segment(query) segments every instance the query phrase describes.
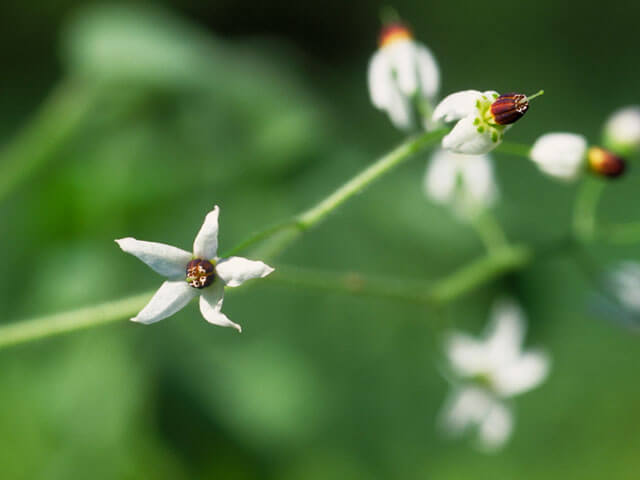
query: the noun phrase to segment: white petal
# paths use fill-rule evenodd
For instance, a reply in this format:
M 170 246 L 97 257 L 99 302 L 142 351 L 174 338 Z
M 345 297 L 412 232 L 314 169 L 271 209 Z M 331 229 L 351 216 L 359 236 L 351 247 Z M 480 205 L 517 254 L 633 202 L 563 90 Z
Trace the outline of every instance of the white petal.
M 433 154 L 427 168 L 424 180 L 424 190 L 426 195 L 438 203 L 451 203 L 454 197 L 457 177 L 459 169 L 453 155 L 458 155 L 449 151 L 440 149 Z
M 368 84 L 370 96 L 373 104 L 378 108 L 385 109 L 389 103 L 390 91 L 394 88 L 393 81 L 393 77 L 388 57 L 385 49 L 376 51 L 369 64 L 368 71 Z
M 494 378 L 494 386 L 500 395 L 507 397 L 523 393 L 534 388 L 544 381 L 548 373 L 550 364 L 549 358 L 545 353 L 537 351 L 528 351 L 521 355 L 518 359 L 499 370 Z
M 176 247 L 160 243 L 141 241 L 129 237 L 115 240 L 122 250 L 137 257 L 158 273 L 168 278 L 173 279 L 184 278 L 186 275 L 186 266 L 192 257 L 191 253 L 185 251 Z
M 214 281 L 214 284 L 207 288 L 202 289 L 202 293 L 200 297 L 200 309 L 203 316 L 209 323 L 220 326 L 233 328 L 240 332 L 241 332 L 241 327 L 237 324 L 233 322 L 225 315 L 221 311 L 224 294 L 224 284 L 218 281 Z
M 416 44 L 416 60 L 420 85 L 423 96 L 425 96 L 430 99 L 434 99 L 438 93 L 440 85 L 440 75 L 438 65 L 433 55 L 429 49 L 420 44 Z
M 275 270 L 268 265 L 260 261 L 254 261 L 241 257 L 231 257 L 220 260 L 215 267 L 217 275 L 224 281 L 227 286 L 231 287 L 235 287 L 240 285 L 247 280 L 258 278 L 263 278 L 271 273 Z
M 398 86 L 401 92 L 406 96 L 410 96 L 416 93 L 418 86 L 417 67 L 416 63 L 415 48 L 413 42 L 406 40 L 401 41 L 397 41 L 385 48 L 389 56 L 391 65 L 396 77 Z
M 463 185 L 465 192 L 473 203 L 479 206 L 485 207 L 493 204 L 498 195 L 498 188 L 495 180 L 492 161 L 488 155 L 475 155 L 471 156 L 456 154 L 462 158 L 459 163 L 461 170 Z
M 619 146 L 623 148 L 636 148 L 640 147 L 640 106 L 630 106 L 616 111 L 608 120 L 605 127 L 605 134 L 609 141 L 613 142 L 613 146 Z
M 471 377 L 486 372 L 490 365 L 490 352 L 484 343 L 462 333 L 453 333 L 448 337 L 445 347 L 447 356 L 451 365 L 458 375 L 465 377 Z
M 496 401 L 491 407 L 488 413 L 481 423 L 478 431 L 480 443 L 483 448 L 490 451 L 494 451 L 501 448 L 509 438 L 513 429 L 514 420 L 513 415 L 506 405 Z
M 474 90 L 466 90 L 449 95 L 442 100 L 435 109 L 433 115 L 433 120 L 437 121 L 442 119 L 446 122 L 450 122 L 456 120 L 461 119 L 477 112 L 476 102 L 482 99 L 482 92 Z
M 215 258 L 217 254 L 218 244 L 218 225 L 219 207 L 216 205 L 212 211 L 208 213 L 203 224 L 194 241 L 193 249 L 195 257 L 209 260 Z
M 441 422 L 448 431 L 453 434 L 459 434 L 468 428 L 478 425 L 485 419 L 492 407 L 494 401 L 486 391 L 475 387 L 467 387 L 454 391 L 447 401 L 441 415 Z
M 534 144 L 530 153 L 530 157 L 544 173 L 563 180 L 572 180 L 576 178 L 584 164 L 587 145 L 586 139 L 582 136 L 569 133 L 552 133 L 541 136 Z
M 487 346 L 491 352 L 492 362 L 495 368 L 499 368 L 514 361 L 519 358 L 526 329 L 526 321 L 523 311 L 514 301 L 503 299 L 495 302 L 491 315 L 491 320 L 486 338 Z
M 137 316 L 130 320 L 145 324 L 153 323 L 168 317 L 180 310 L 192 299 L 198 294 L 197 290 L 193 288 L 184 280 L 179 280 L 175 281 L 165 281 L 145 307 L 139 312 Z
M 487 129 L 480 134 L 477 130 L 477 126 L 473 124 L 476 117 L 474 113 L 463 118 L 456 124 L 450 133 L 443 138 L 442 143 L 443 147 L 457 153 L 470 154 L 485 154 L 497 147 L 502 142 L 499 140 L 493 142 L 491 130 Z
M 401 92 L 394 77 L 393 68 L 387 47 L 375 53 L 369 65 L 368 76 L 369 93 L 373 104 L 378 108 L 386 111 L 394 125 L 400 129 L 407 129 L 411 127 L 412 123 L 412 112 L 409 100 Z
M 624 306 L 633 311 L 640 312 L 640 264 L 632 261 L 626 261 L 621 264 L 610 276 L 611 287 L 615 295 Z

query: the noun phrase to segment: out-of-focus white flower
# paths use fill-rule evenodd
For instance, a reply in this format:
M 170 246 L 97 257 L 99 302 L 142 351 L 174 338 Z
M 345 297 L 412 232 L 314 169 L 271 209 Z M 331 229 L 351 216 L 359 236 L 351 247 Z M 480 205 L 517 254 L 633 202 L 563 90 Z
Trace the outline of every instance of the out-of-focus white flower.
M 441 149 L 433 153 L 424 178 L 424 193 L 435 202 L 452 206 L 457 211 L 463 213 L 484 209 L 492 205 L 498 197 L 498 189 L 495 181 L 492 162 L 488 155 L 465 155 Z
M 443 410 L 441 421 L 451 434 L 458 435 L 472 428 L 477 428 L 478 442 L 481 448 L 492 452 L 502 447 L 511 435 L 514 423 L 513 413 L 506 405 L 484 389 L 470 386 L 455 390 L 450 396 Z
M 370 61 L 368 71 L 368 86 L 372 103 L 378 108 L 387 112 L 394 125 L 402 129 L 412 128 L 416 122 L 415 115 L 416 110 L 426 109 L 430 116 L 430 106 L 436 98 L 439 88 L 440 78 L 438 66 L 430 50 L 425 46 L 415 41 L 407 27 L 397 22 L 383 28 L 380 38 L 380 46 Z
M 151 324 L 168 317 L 180 310 L 195 297 L 200 296 L 200 309 L 203 316 L 208 322 L 216 325 L 234 328 L 240 332 L 242 328 L 230 320 L 221 311 L 225 286 L 235 287 L 250 279 L 265 277 L 275 270 L 262 262 L 239 257 L 217 258 L 218 242 L 218 223 L 219 209 L 217 205 L 207 215 L 203 224 L 194 241 L 193 253 L 168 245 L 152 242 L 140 241 L 130 237 L 116 240 L 122 250 L 137 257 L 158 273 L 168 278 L 145 307 L 131 320 L 145 324 Z
M 604 133 L 606 145 L 613 150 L 622 154 L 628 154 L 640 148 L 640 106 L 629 106 L 616 111 L 609 118 L 606 123 Z
M 640 263 L 629 261 L 625 261 L 610 275 L 612 290 L 620 302 L 628 309 L 635 313 L 640 313 Z
M 530 152 L 530 157 L 540 170 L 549 175 L 567 181 L 573 180 L 578 177 L 579 173 L 585 169 L 587 146 L 587 141 L 583 136 L 570 133 L 550 133 L 541 136 L 536 140 Z
M 532 148 L 529 155 L 540 170 L 549 175 L 565 181 L 575 180 L 583 172 L 589 170 L 598 175 L 611 178 L 617 177 L 623 174 L 626 168 L 625 161 L 620 157 L 604 149 L 594 146 L 588 148 L 587 141 L 583 136 L 570 133 L 549 133 L 538 138 Z
M 483 339 L 479 339 L 457 332 L 451 334 L 446 345 L 446 352 L 452 371 L 462 382 L 445 406 L 442 417 L 444 424 L 451 432 L 456 433 L 471 427 L 476 427 L 481 445 L 488 449 L 498 448 L 506 442 L 512 430 L 513 420 L 511 412 L 504 400 L 527 391 L 539 385 L 547 376 L 550 362 L 545 352 L 533 350 L 523 351 L 522 347 L 526 326 L 525 318 L 519 306 L 510 301 L 502 300 L 494 305 L 488 330 Z

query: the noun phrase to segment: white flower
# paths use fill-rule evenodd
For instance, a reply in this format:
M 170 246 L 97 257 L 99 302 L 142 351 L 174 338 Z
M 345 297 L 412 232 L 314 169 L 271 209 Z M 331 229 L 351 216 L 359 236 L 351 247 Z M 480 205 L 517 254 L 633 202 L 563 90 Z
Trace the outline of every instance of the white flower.
M 436 202 L 453 206 L 455 210 L 464 213 L 489 207 L 494 203 L 498 195 L 498 189 L 495 181 L 492 162 L 488 155 L 464 155 L 441 149 L 435 152 L 432 156 L 424 178 L 424 188 L 425 194 Z
M 464 386 L 457 388 L 444 410 L 443 419 L 446 427 L 455 434 L 469 427 L 477 427 L 481 444 L 487 448 L 498 448 L 507 440 L 512 428 L 513 420 L 512 415 L 504 400 L 527 391 L 539 385 L 547 376 L 550 362 L 545 352 L 531 350 L 521 351 L 525 330 L 525 321 L 522 311 L 515 303 L 508 301 L 499 301 L 494 306 L 489 327 L 484 339 L 477 339 L 462 333 L 454 333 L 449 337 L 446 347 L 448 359 L 454 374 L 462 380 Z
M 373 104 L 378 108 L 387 112 L 394 125 L 402 129 L 407 129 L 414 126 L 415 108 L 428 108 L 437 95 L 439 87 L 439 72 L 437 64 L 432 54 L 428 48 L 412 39 L 411 34 L 407 28 L 398 24 L 393 24 L 383 29 L 380 42 L 380 47 L 370 61 L 368 71 L 368 84 L 370 96 Z M 416 106 L 413 102 L 420 102 Z
M 168 245 L 152 242 L 140 241 L 130 237 L 116 240 L 122 250 L 137 257 L 158 273 L 167 279 L 146 306 L 131 320 L 146 324 L 151 324 L 172 315 L 184 307 L 191 300 L 200 295 L 200 311 L 208 322 L 216 325 L 234 328 L 241 332 L 241 327 L 230 320 L 221 311 L 225 286 L 235 287 L 250 279 L 265 277 L 275 270 L 261 261 L 254 261 L 239 257 L 217 258 L 218 242 L 218 221 L 219 209 L 216 205 L 206 216 L 203 224 L 194 241 L 193 253 Z
M 610 280 L 613 291 L 617 298 L 625 307 L 634 312 L 640 313 L 640 263 L 628 261 L 623 263 L 610 275 Z
M 621 153 L 629 153 L 640 148 L 640 106 L 630 106 L 614 112 L 605 124 L 605 136 L 608 147 Z
M 530 157 L 536 164 L 540 170 L 549 175 L 567 181 L 575 179 L 585 167 L 587 148 L 587 140 L 582 136 L 576 134 L 566 133 L 550 133 L 542 136 L 536 140 L 530 153 Z
M 443 138 L 442 143 L 443 148 L 459 153 L 468 154 L 481 154 L 488 153 L 502 141 L 503 133 L 508 127 L 494 128 L 485 117 L 493 100 L 498 98 L 497 92 L 491 91 L 481 92 L 473 90 L 469 90 L 452 94 L 443 99 L 436 108 L 433 115 L 433 120 L 449 122 L 459 120 L 450 133 Z

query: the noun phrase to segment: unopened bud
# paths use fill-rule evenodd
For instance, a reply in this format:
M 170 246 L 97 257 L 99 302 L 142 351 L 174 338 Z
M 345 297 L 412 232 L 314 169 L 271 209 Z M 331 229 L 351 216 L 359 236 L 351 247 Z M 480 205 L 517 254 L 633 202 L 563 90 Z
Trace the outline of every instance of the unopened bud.
M 600 175 L 612 178 L 619 177 L 624 173 L 626 166 L 625 160 L 607 150 L 597 147 L 592 147 L 588 150 L 587 155 L 588 163 L 591 170 Z
M 386 46 L 399 40 L 407 40 L 412 38 L 411 31 L 403 24 L 399 22 L 396 22 L 385 25 L 382 29 L 379 38 L 379 46 L 382 47 Z

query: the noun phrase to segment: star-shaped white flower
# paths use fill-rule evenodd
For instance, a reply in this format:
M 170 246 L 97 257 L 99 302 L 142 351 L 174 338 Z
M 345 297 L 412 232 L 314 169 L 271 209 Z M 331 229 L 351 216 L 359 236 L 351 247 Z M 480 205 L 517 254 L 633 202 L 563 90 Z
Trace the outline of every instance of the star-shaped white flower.
M 435 202 L 451 206 L 458 213 L 464 216 L 486 208 L 492 205 L 498 197 L 498 190 L 494 176 L 493 166 L 489 155 L 471 155 L 459 154 L 446 150 L 440 149 L 433 154 L 425 174 L 423 186 L 425 194 Z
M 168 317 L 180 310 L 195 297 L 200 296 L 200 309 L 203 316 L 209 323 L 221 326 L 234 328 L 240 332 L 242 328 L 221 312 L 225 286 L 235 287 L 250 279 L 265 277 L 275 270 L 262 262 L 234 256 L 222 259 L 217 257 L 218 243 L 218 223 L 219 209 L 216 205 L 206 216 L 203 224 L 194 241 L 192 253 L 173 246 L 152 242 L 140 241 L 130 237 L 116 240 L 122 250 L 137 257 L 158 273 L 168 278 L 145 307 L 131 320 L 145 324 L 150 324 Z
M 466 90 L 449 95 L 440 102 L 433 113 L 433 121 L 457 122 L 451 131 L 443 139 L 442 144 L 443 148 L 462 154 L 485 154 L 497 147 L 502 141 L 505 132 L 509 129 L 511 125 L 525 114 L 529 107 L 529 100 L 534 97 L 516 93 L 509 93 L 501 95 L 494 91 L 481 92 L 476 90 Z
M 527 391 L 539 385 L 547 376 L 550 362 L 547 355 L 541 351 L 534 350 L 522 351 L 522 344 L 525 332 L 525 321 L 522 311 L 514 302 L 502 300 L 494 306 L 491 322 L 484 339 L 479 339 L 457 332 L 450 336 L 446 345 L 447 355 L 452 371 L 461 381 L 461 386 L 457 387 L 444 409 L 443 418 L 445 426 L 455 433 L 462 431 L 470 427 L 477 427 L 480 441 L 483 446 L 489 449 L 500 447 L 509 437 L 513 424 L 513 415 L 504 400 Z
M 380 47 L 370 61 L 368 71 L 368 84 L 370 96 L 373 104 L 378 108 L 387 112 L 393 124 L 400 129 L 408 129 L 415 125 L 414 117 L 416 109 L 423 107 L 430 108 L 438 93 L 440 78 L 438 66 L 430 50 L 425 46 L 415 41 L 410 32 L 405 26 L 397 23 L 386 26 L 383 30 L 380 37 Z M 430 120 L 427 116 L 423 121 Z M 422 105 L 415 104 L 422 101 Z

